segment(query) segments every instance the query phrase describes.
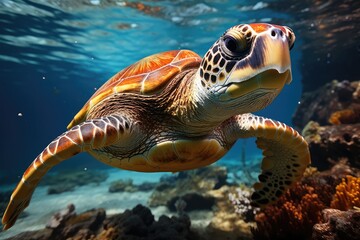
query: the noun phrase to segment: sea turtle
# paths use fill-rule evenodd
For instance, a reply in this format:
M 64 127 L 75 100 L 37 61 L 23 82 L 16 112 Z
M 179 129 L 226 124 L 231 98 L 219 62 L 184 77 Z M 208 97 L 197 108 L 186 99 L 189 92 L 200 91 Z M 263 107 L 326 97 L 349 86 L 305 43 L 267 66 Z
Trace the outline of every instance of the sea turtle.
M 229 29 L 216 41 L 203 58 L 189 50 L 176 50 L 160 53 L 144 58 L 116 74 L 97 90 L 68 126 L 68 130 L 59 136 L 46 147 L 27 169 L 12 195 L 2 220 L 5 229 L 12 227 L 18 216 L 28 205 L 35 188 L 47 171 L 57 164 L 81 152 L 88 152 L 97 159 L 111 166 L 123 169 L 143 172 L 182 171 L 206 166 L 220 159 L 233 145 L 240 138 L 256 137 L 258 147 L 263 150 L 262 172 L 259 176 L 259 182 L 254 185 L 255 190 L 251 198 L 254 206 L 264 206 L 275 201 L 288 188 L 301 177 L 310 160 L 307 143 L 299 133 L 290 127 L 277 121 L 250 114 L 269 105 L 279 93 L 285 84 L 291 82 L 290 50 L 294 44 L 295 35 L 289 27 L 265 23 L 240 24 Z

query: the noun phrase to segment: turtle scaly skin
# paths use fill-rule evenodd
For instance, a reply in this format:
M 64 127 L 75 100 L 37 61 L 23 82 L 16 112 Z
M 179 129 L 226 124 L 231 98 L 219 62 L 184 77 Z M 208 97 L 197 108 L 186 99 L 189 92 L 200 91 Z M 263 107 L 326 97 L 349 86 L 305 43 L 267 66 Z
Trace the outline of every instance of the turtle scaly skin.
M 263 150 L 262 172 L 259 176 L 259 182 L 254 185 L 255 192 L 252 196 L 253 205 L 262 207 L 275 201 L 287 189 L 299 179 L 310 162 L 309 150 L 306 141 L 293 129 L 280 122 L 250 114 L 269 105 L 287 83 L 291 82 L 290 50 L 294 44 L 295 36 L 290 28 L 266 23 L 236 25 L 229 29 L 216 41 L 203 58 L 188 50 L 177 50 L 156 54 L 145 58 L 119 72 L 104 84 L 89 100 L 69 124 L 68 129 L 46 147 L 28 168 L 13 193 L 2 220 L 5 229 L 12 227 L 20 213 L 28 206 L 32 195 L 41 178 L 55 165 L 81 152 L 88 152 L 97 159 L 111 166 L 134 171 L 151 172 L 169 171 L 174 172 L 198 168 L 211 164 L 221 158 L 239 138 L 257 137 L 257 146 Z

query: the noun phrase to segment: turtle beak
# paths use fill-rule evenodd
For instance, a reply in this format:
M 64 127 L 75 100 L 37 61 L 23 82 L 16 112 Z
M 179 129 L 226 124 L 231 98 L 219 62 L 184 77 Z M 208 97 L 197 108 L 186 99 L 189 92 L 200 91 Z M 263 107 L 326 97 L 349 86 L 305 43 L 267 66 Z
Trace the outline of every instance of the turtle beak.
M 291 72 L 290 49 L 290 44 L 293 45 L 288 39 L 283 29 L 275 27 L 261 33 L 255 38 L 250 54 L 236 64 L 225 83 L 228 87 L 224 93 L 220 97 L 221 100 L 229 100 L 241 97 L 256 90 L 261 90 L 266 92 L 278 94 L 285 84 L 289 84 L 292 79 Z

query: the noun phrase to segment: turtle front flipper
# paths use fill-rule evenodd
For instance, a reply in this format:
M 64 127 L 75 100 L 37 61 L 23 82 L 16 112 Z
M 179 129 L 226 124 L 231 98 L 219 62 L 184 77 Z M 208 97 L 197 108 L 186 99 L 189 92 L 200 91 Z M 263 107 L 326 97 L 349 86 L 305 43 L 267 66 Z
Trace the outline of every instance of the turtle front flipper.
M 306 168 L 310 163 L 310 155 L 307 142 L 304 139 L 296 130 L 280 122 L 250 114 L 243 114 L 233 117 L 230 123 L 226 124 L 224 128 L 225 136 L 229 136 L 229 140 L 235 142 L 238 138 L 257 137 L 257 146 L 263 150 L 264 157 L 261 166 L 262 171 L 258 178 L 260 181 L 254 184 L 255 192 L 251 195 L 252 205 L 261 207 L 274 202 L 294 183 L 300 180 Z
M 119 116 L 110 116 L 101 118 L 89 120 L 73 127 L 58 137 L 48 145 L 26 170 L 21 180 L 11 195 L 10 201 L 4 214 L 2 219 L 3 229 L 6 230 L 13 226 L 18 216 L 29 204 L 32 195 L 41 178 L 54 166 L 63 161 L 81 152 L 87 151 L 91 149 L 95 149 L 113 144 L 120 139 L 124 134 L 128 134 L 129 130 L 129 123 L 123 118 Z

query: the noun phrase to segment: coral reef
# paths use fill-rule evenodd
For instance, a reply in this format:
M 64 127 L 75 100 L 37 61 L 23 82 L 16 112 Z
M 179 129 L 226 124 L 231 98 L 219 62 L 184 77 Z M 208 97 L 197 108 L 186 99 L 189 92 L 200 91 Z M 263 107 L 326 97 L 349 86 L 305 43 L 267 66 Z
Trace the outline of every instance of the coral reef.
M 95 209 L 84 212 L 78 215 L 74 214 L 65 221 L 64 221 L 55 228 L 46 228 L 41 230 L 35 231 L 24 232 L 13 237 L 9 238 L 9 240 L 34 240 L 32 239 L 41 240 L 46 240 L 79 239 L 102 239 L 100 238 L 96 238 L 97 233 L 102 227 L 103 222 L 106 216 L 104 209 Z
M 217 189 L 226 184 L 227 175 L 227 171 L 225 167 L 213 166 L 190 171 L 181 172 L 177 175 L 169 178 L 160 179 L 160 183 L 156 187 L 149 199 L 148 203 L 150 207 L 167 206 L 170 210 L 175 211 L 176 209 L 174 205 L 177 200 L 181 197 L 186 203 L 186 207 L 185 211 L 190 210 L 204 209 L 204 207 L 210 210 L 214 202 L 207 192 L 211 190 Z
M 347 124 L 351 124 L 359 122 L 360 118 L 360 105 L 356 105 L 355 107 L 348 109 L 333 112 L 329 118 L 328 122 L 334 125 Z
M 360 210 L 354 210 L 342 211 L 335 209 L 324 209 L 323 212 L 323 217 L 325 222 L 314 225 L 313 230 L 312 239 L 315 240 L 341 240 L 339 239 L 355 240 L 359 239 L 360 233 Z
M 257 228 L 252 230 L 255 239 L 307 239 L 312 233 L 312 226 L 321 220 L 321 210 L 325 208 L 325 204 L 320 199 L 314 188 L 306 184 L 297 183 L 294 187 L 286 192 L 275 205 L 266 208 L 256 215 Z
M 229 199 L 229 194 L 235 192 L 236 186 L 231 186 L 226 182 L 227 176 L 227 168 L 218 166 L 210 166 L 192 171 L 180 172 L 179 174 L 168 177 L 162 178 L 149 200 L 150 205 L 155 206 L 167 206 L 170 211 L 177 211 L 180 217 L 183 213 L 196 214 L 196 210 L 211 210 L 213 214 L 211 218 L 209 223 L 203 224 L 197 230 L 201 236 L 208 240 L 226 239 L 230 240 L 245 239 L 251 239 L 250 227 L 255 225 L 251 222 L 246 222 L 234 211 L 234 207 Z
M 350 165 L 354 167 L 360 168 L 360 123 L 343 125 L 321 126 L 315 122 L 310 122 L 304 129 L 303 134 L 307 142 L 308 142 L 312 160 L 312 165 L 322 170 L 327 169 L 332 165 L 331 160 L 338 161 L 344 158 L 348 159 Z
M 310 169 L 302 181 L 295 184 L 293 188 L 289 189 L 276 203 L 263 209 L 256 215 L 255 220 L 257 224 L 257 228 L 251 229 L 254 235 L 254 239 L 309 239 L 312 234 L 314 225 L 322 222 L 322 210 L 332 207 L 339 207 L 345 210 L 357 205 L 359 200 L 359 178 L 347 175 L 349 174 L 358 175 L 360 171 L 356 170 L 354 171 L 348 166 L 343 161 L 334 166 L 331 170 L 322 172 L 314 171 L 314 169 Z
M 340 184 L 336 186 L 336 192 L 330 205 L 331 208 L 333 208 L 341 210 L 346 210 L 350 209 L 354 207 L 360 208 L 360 178 L 357 178 L 349 175 L 345 177 L 347 178 L 343 178 L 341 183 Z
M 229 199 L 234 206 L 235 208 L 235 212 L 239 214 L 243 217 L 245 221 L 249 222 L 250 221 L 254 221 L 255 216 L 258 209 L 251 206 L 251 197 L 252 191 L 249 191 L 251 190 L 244 187 L 242 188 L 237 188 L 236 190 L 236 194 L 234 193 L 230 193 L 229 195 Z
M 109 188 L 109 192 L 113 193 L 116 192 L 135 192 L 139 190 L 133 185 L 133 183 L 132 179 L 127 179 L 125 180 L 119 180 L 112 182 Z
M 346 81 L 339 82 L 335 80 L 327 84 L 312 92 L 304 93 L 303 98 L 293 118 L 293 123 L 297 129 L 303 129 L 303 134 L 309 145 L 312 161 L 312 165 L 316 167 L 320 170 L 328 169 L 333 163 L 345 158 L 351 166 L 360 168 L 360 160 L 358 156 L 360 156 L 360 81 L 356 81 L 352 82 Z
M 202 238 L 190 229 L 191 223 L 189 218 L 186 214 L 179 217 L 174 217 L 160 216 L 158 221 L 155 221 L 154 217 L 149 209 L 141 205 L 138 205 L 131 210 L 127 210 L 123 213 L 107 217 L 104 209 L 95 209 L 76 215 L 71 216 L 61 224 L 54 228 L 47 228 L 42 230 L 30 232 L 25 232 L 8 239 L 13 240 L 28 240 L 32 239 L 43 240 L 53 240 L 72 239 L 112 240 L 128 239 L 131 240 L 153 240 L 158 239 L 191 240 L 200 239 Z
M 207 194 L 201 194 L 194 192 L 190 192 L 179 196 L 175 196 L 171 198 L 168 200 L 166 205 L 170 211 L 177 211 L 176 202 L 180 199 L 185 202 L 186 206 L 184 207 L 183 211 L 187 212 L 197 210 L 211 210 L 213 206 L 215 203 L 215 199 L 211 196 Z
M 206 228 L 203 234 L 204 238 L 208 240 L 216 240 L 220 239 L 235 240 L 241 239 L 244 240 L 248 239 L 252 239 L 251 228 L 256 226 L 253 221 L 249 222 L 245 221 L 244 217 L 240 215 L 234 211 L 234 206 L 229 199 L 229 195 L 230 195 L 237 191 L 237 187 L 233 186 L 229 186 L 225 185 L 219 189 L 209 191 L 210 195 L 215 198 L 214 215 Z M 251 191 L 248 189 L 244 186 L 242 191 Z
M 143 183 L 138 185 L 134 184 L 132 179 L 128 179 L 124 180 L 119 180 L 112 182 L 109 188 L 109 192 L 113 193 L 114 192 L 130 192 L 145 191 L 149 191 L 155 188 L 156 184 L 157 183 L 145 182 Z
M 236 191 L 236 187 L 227 185 L 227 172 L 225 167 L 212 166 L 188 172 L 184 172 L 168 177 L 162 178 L 154 191 L 153 200 L 161 206 L 166 206 L 172 211 L 177 211 L 178 217 L 161 216 L 157 222 L 147 207 L 138 206 L 131 210 L 127 210 L 123 213 L 106 217 L 105 210 L 101 209 L 91 210 L 77 215 L 68 208 L 54 215 L 50 221 L 47 228 L 39 231 L 23 233 L 11 239 L 37 239 L 41 240 L 48 239 L 90 239 L 94 240 L 121 239 L 184 239 L 210 240 L 225 239 L 232 240 L 252 238 L 250 228 L 255 226 L 253 222 L 246 222 L 234 211 L 234 207 L 229 199 L 229 194 Z M 195 218 L 195 223 L 192 228 L 188 214 Z M 134 187 L 139 187 L 130 181 L 125 181 L 124 188 L 130 183 Z M 199 216 L 209 217 L 198 222 Z M 146 183 L 144 189 L 150 187 Z
M 294 126 L 298 129 L 302 129 L 310 121 L 318 122 L 321 126 L 330 124 L 328 123 L 337 124 L 351 124 L 360 122 L 360 99 L 359 95 L 360 81 L 351 82 L 347 81 L 339 82 L 335 80 L 327 84 L 312 92 L 307 92 L 303 94 L 302 99 L 292 119 Z
M 126 210 L 123 214 L 119 214 L 108 218 L 104 223 L 104 230 L 99 235 L 100 239 L 180 239 L 196 239 L 196 235 L 190 230 L 191 222 L 187 215 L 182 215 L 179 217 L 172 217 L 170 218 L 164 215 L 160 216 L 158 221 L 154 221 L 154 217 L 149 209 L 139 205 L 131 210 Z
M 48 194 L 58 194 L 67 191 L 73 191 L 75 187 L 90 184 L 98 184 L 106 180 L 108 176 L 104 171 L 65 171 L 63 172 L 59 172 L 53 175 L 46 176 L 40 183 L 41 185 L 45 185 L 49 186 L 48 190 Z

